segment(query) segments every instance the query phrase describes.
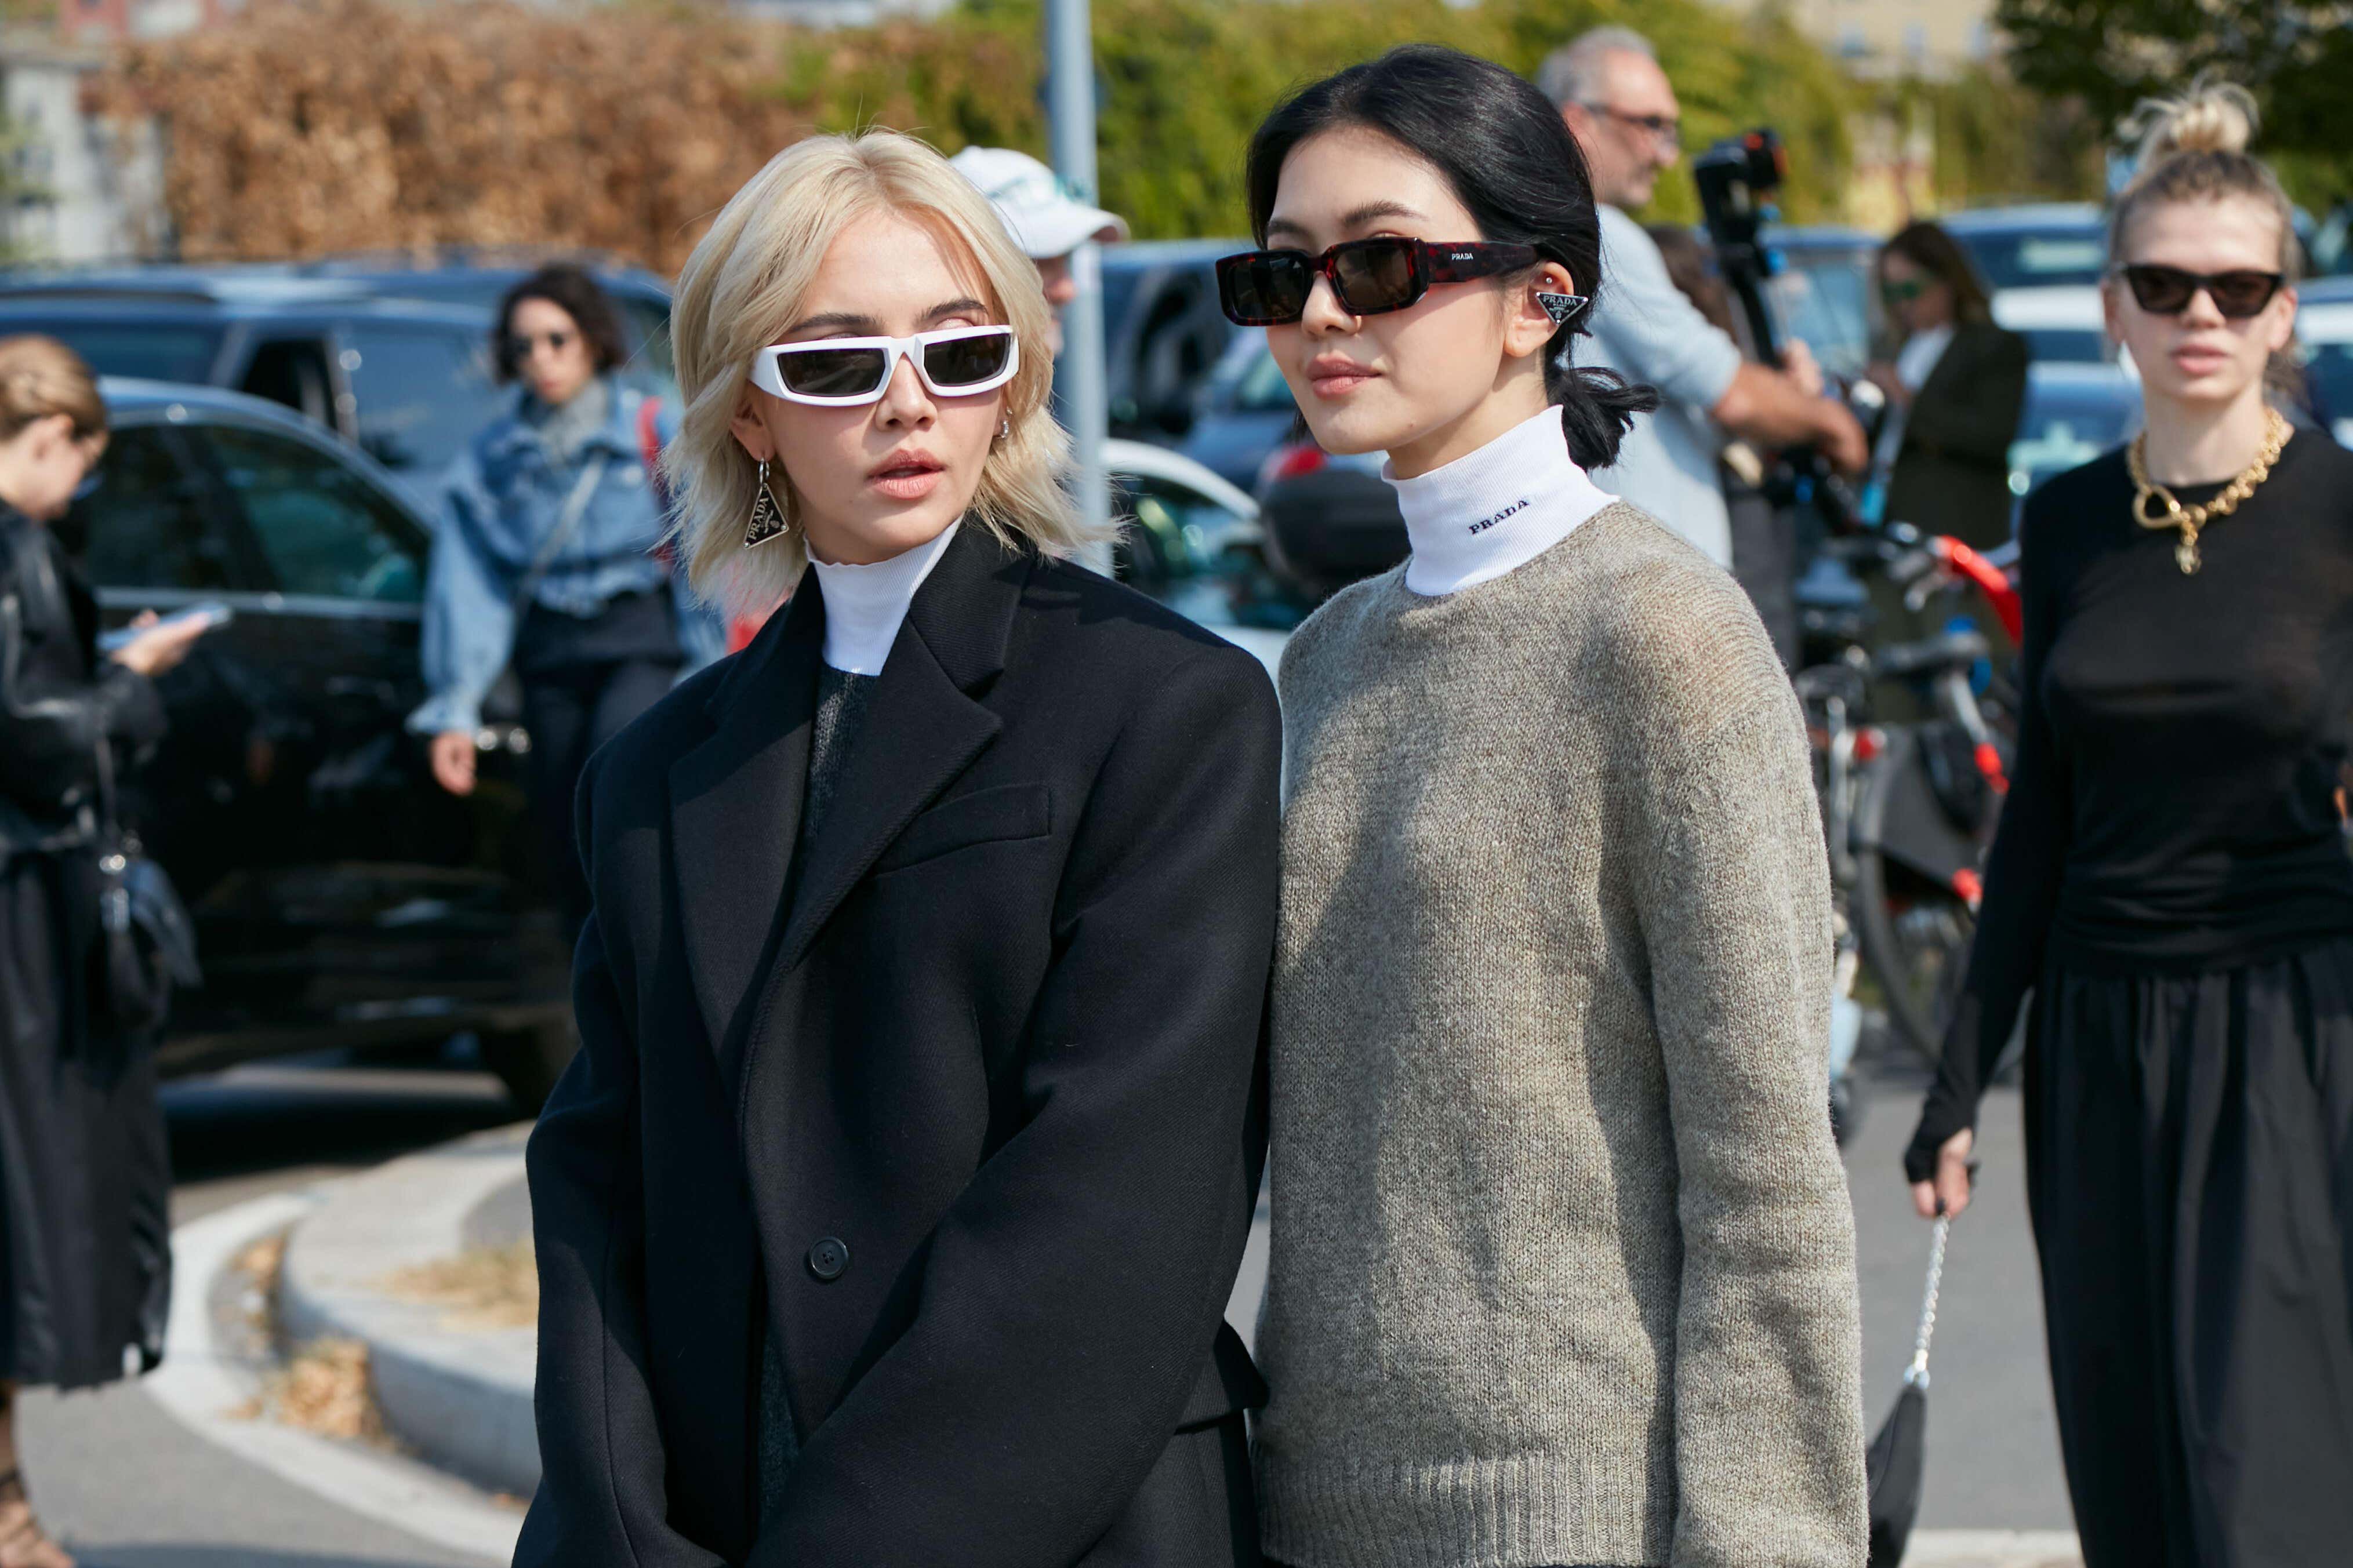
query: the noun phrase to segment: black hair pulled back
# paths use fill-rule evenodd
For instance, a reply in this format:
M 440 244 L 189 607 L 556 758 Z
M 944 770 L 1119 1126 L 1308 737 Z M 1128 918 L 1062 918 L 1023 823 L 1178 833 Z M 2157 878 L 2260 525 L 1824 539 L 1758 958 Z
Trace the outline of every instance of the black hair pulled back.
M 1497 64 L 1444 46 L 1415 43 L 1303 88 L 1274 109 L 1254 132 L 1246 158 L 1246 187 L 1253 234 L 1262 246 L 1285 160 L 1300 144 L 1325 132 L 1359 127 L 1385 136 L 1437 170 L 1472 215 L 1484 241 L 1528 245 L 1567 268 L 1578 290 L 1598 303 L 1602 288 L 1599 225 L 1585 159 L 1554 105 L 1533 85 Z M 1568 350 L 1591 316 L 1590 307 L 1557 330 L 1546 350 L 1547 396 L 1563 409 L 1567 443 L 1573 458 L 1587 469 L 1609 466 L 1635 415 L 1657 408 L 1659 394 L 1606 369 L 1572 366 Z

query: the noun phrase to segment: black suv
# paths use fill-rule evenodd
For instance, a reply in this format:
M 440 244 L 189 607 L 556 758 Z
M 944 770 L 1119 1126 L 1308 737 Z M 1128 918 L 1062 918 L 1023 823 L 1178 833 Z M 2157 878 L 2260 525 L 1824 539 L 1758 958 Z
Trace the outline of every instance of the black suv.
M 161 681 L 172 731 L 132 792 L 148 847 L 176 879 L 197 924 L 206 984 L 179 1000 L 162 1062 L 173 1073 L 322 1047 L 427 1045 L 470 1029 L 524 1107 L 535 1108 L 572 1050 L 566 996 L 567 955 L 542 899 L 515 753 L 528 745 L 519 731 L 491 732 L 477 794 L 459 800 L 436 786 L 404 718 L 422 700 L 417 649 L 429 531 L 426 519 L 380 464 L 269 402 L 207 388 L 109 379 L 102 386 L 114 432 L 93 489 L 59 523 L 59 535 L 86 563 L 111 625 L 149 607 L 167 615 L 198 601 L 223 600 L 236 615 Z
M 356 280 L 307 279 L 269 270 L 142 268 L 129 271 L 0 279 L 0 334 L 37 331 L 74 347 L 100 374 L 240 390 L 292 409 L 368 452 L 427 508 L 449 459 L 503 406 L 507 396 L 491 383 L 488 340 L 492 310 L 480 305 L 384 298 Z

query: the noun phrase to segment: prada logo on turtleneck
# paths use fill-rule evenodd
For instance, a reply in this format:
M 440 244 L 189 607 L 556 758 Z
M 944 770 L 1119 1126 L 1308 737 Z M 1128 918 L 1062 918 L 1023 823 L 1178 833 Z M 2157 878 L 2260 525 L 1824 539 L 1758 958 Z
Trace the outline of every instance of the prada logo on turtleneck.
M 1532 503 L 1533 498 L 1524 497 L 1519 500 L 1497 512 L 1469 525 L 1468 533 L 1476 535 L 1489 530 L 1519 512 L 1528 508 Z

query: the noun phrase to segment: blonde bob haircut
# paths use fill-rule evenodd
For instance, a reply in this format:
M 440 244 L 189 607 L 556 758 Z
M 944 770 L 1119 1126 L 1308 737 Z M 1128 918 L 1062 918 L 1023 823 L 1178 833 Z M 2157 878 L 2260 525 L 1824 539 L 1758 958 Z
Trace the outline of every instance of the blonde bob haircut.
M 791 323 L 834 238 L 860 218 L 883 211 L 910 215 L 955 242 L 976 269 L 997 320 L 1015 329 L 1020 368 L 1002 394 L 1009 432 L 993 444 L 965 517 L 1008 543 L 1025 541 L 1045 553 L 1066 556 L 1094 541 L 1062 486 L 1070 443 L 1050 412 L 1050 315 L 1034 264 L 1013 242 L 985 196 L 928 144 L 898 132 L 873 131 L 853 137 L 816 135 L 779 153 L 726 204 L 682 270 L 671 320 L 675 363 L 686 408 L 663 463 L 681 508 L 675 532 L 695 592 L 731 611 L 764 613 L 792 590 L 807 563 L 799 505 L 781 464 L 771 464 L 770 482 L 792 531 L 752 550 L 743 542 L 759 482 L 759 468 L 729 428 L 744 398 L 754 353 L 777 342 Z

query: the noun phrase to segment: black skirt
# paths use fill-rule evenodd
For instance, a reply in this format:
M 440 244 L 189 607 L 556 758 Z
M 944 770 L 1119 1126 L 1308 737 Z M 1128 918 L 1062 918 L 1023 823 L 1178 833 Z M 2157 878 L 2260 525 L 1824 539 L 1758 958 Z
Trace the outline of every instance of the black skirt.
M 88 986 L 96 936 L 96 868 L 86 857 L 26 854 L 0 863 L 0 1380 L 72 1388 L 119 1379 L 131 1349 L 149 1366 L 161 1358 L 170 1289 L 168 1153 L 152 1052 L 142 1045 L 90 1035 Z
M 2042 1264 L 2056 1415 L 2086 1568 L 2315 1568 L 2353 1560 L 2353 939 L 2240 968 L 2199 974 L 2047 973 L 2034 1006 L 2026 1108 L 2031 1208 Z

